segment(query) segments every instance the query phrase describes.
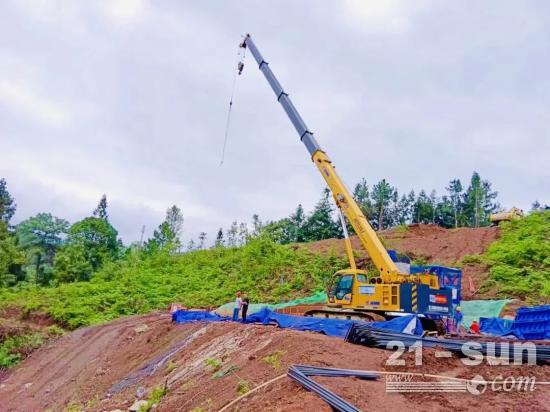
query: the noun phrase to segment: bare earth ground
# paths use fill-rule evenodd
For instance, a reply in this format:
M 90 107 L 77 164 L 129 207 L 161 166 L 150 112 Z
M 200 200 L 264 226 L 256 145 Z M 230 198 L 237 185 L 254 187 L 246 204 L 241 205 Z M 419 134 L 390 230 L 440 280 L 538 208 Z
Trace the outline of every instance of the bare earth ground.
M 406 255 L 412 259 L 421 259 L 431 264 L 437 264 L 454 267 L 463 256 L 483 254 L 489 245 L 499 238 L 499 227 L 468 228 L 446 229 L 436 225 L 421 225 L 409 225 L 406 230 L 392 229 L 378 232 L 388 249 L 394 249 Z M 464 298 L 480 299 L 496 297 L 490 291 L 482 293 L 478 290 L 488 277 L 488 269 L 482 264 L 470 264 L 462 266 L 463 276 L 462 290 Z M 333 252 L 339 255 L 345 255 L 344 241 L 335 238 L 311 243 L 305 245 L 308 249 L 325 253 Z M 360 258 L 360 264 L 368 260 L 357 236 L 351 238 L 353 248 Z M 472 294 L 469 289 L 469 278 L 471 278 L 476 293 Z
M 77 410 L 96 411 L 127 410 L 136 398 L 137 387 L 143 387 L 148 393 L 155 385 L 167 386 L 168 392 L 154 411 L 216 411 L 238 396 L 239 383 L 251 389 L 286 372 L 289 366 L 295 363 L 379 371 L 402 371 L 439 374 L 470 379 L 478 374 L 488 379 L 499 376 L 536 376 L 537 381 L 550 381 L 550 366 L 491 366 L 467 367 L 457 358 L 446 359 L 436 358 L 433 350 L 424 350 L 424 365 L 415 367 L 413 353 L 404 354 L 408 366 L 388 367 L 386 361 L 392 352 L 359 346 L 319 334 L 278 329 L 272 326 L 238 324 L 233 322 L 174 325 L 166 313 L 155 313 L 148 315 L 122 318 L 107 324 L 77 330 L 35 351 L 24 362 L 4 376 L 0 375 L 0 411 L 50 411 Z M 314 378 L 363 410 L 390 411 L 416 410 L 429 411 L 449 410 L 464 411 L 478 411 L 481 407 L 504 411 L 547 411 L 550 404 L 549 386 L 537 385 L 534 391 L 525 393 L 488 391 L 478 397 L 468 393 L 386 394 L 384 376 L 377 383 L 349 378 Z M 315 395 L 305 391 L 288 378 L 284 377 L 239 401 L 230 411 L 330 411 L 329 407 Z M 214 359 L 222 361 L 218 371 L 233 371 L 217 379 L 212 364 Z M 272 362 L 265 361 L 270 354 Z

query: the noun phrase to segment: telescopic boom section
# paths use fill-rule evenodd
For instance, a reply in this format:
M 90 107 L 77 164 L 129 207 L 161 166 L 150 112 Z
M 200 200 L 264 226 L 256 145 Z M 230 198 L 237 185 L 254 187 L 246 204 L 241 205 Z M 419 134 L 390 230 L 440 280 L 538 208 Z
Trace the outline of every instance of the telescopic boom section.
M 336 172 L 335 168 L 326 153 L 322 150 L 311 132 L 298 112 L 287 94 L 273 73 L 249 35 L 247 35 L 240 46 L 250 50 L 261 70 L 298 133 L 302 142 L 306 147 L 313 161 L 331 190 L 338 207 L 345 215 L 360 239 L 363 246 L 378 269 L 384 282 L 392 282 L 399 271 L 356 202 Z

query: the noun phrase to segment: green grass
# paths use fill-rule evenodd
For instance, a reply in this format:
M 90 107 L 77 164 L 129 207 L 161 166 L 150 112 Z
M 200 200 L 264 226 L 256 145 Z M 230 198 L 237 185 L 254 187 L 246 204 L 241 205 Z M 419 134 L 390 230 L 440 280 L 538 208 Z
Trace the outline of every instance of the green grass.
M 263 361 L 272 366 L 275 370 L 279 369 L 281 365 L 281 361 L 282 357 L 286 354 L 286 352 L 281 350 L 278 350 L 263 358 Z
M 490 275 L 489 286 L 496 288 L 500 297 L 519 298 L 533 304 L 550 303 L 550 211 L 530 213 L 527 217 L 511 222 L 505 222 L 501 224 L 501 238 L 490 246 L 485 254 L 485 259 L 490 266 Z
M 221 368 L 222 364 L 222 360 L 213 358 L 209 358 L 205 360 L 205 362 L 206 366 L 210 368 L 214 372 L 219 370 Z
M 24 335 L 5 338 L 0 344 L 0 368 L 8 368 L 13 366 L 35 349 L 39 347 L 44 343 L 45 337 L 40 333 L 33 333 Z
M 471 264 L 485 264 L 486 260 L 484 256 L 482 255 L 476 254 L 472 254 L 474 255 L 464 255 L 455 265 L 455 266 L 460 267 Z
M 255 238 L 242 248 L 219 248 L 197 251 L 175 256 L 162 253 L 149 256 L 137 252 L 128 254 L 124 259 L 108 264 L 93 276 L 89 282 L 62 284 L 56 287 L 41 287 L 25 284 L 9 289 L 0 289 L 0 305 L 14 305 L 22 308 L 25 313 L 40 311 L 47 313 L 60 325 L 70 329 L 108 321 L 124 315 L 146 313 L 154 309 L 164 309 L 172 302 L 177 301 L 188 307 L 218 305 L 231 301 L 236 290 L 245 290 L 253 302 L 269 302 L 274 303 L 307 295 L 314 291 L 323 289 L 325 283 L 335 271 L 345 267 L 345 260 L 332 255 L 325 256 L 287 245 L 279 245 L 266 238 Z M 279 282 L 282 274 L 286 282 Z
M 166 394 L 166 390 L 161 386 L 157 386 L 152 389 L 146 404 L 140 407 L 139 412 L 149 412 L 153 407 L 153 405 L 158 405 Z
M 249 392 L 250 390 L 250 384 L 248 381 L 244 380 L 240 380 L 238 383 L 237 388 L 237 392 L 241 395 L 243 395 Z
M 177 368 L 177 364 L 174 361 L 170 360 L 166 365 L 165 369 L 165 373 L 166 375 L 171 373 L 171 372 Z

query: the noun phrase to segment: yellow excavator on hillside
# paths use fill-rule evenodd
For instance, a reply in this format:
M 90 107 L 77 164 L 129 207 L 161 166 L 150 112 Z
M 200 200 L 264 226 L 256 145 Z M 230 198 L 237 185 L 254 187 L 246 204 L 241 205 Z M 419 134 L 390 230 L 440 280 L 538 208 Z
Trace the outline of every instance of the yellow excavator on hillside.
M 520 219 L 524 216 L 523 210 L 515 207 L 512 207 L 509 211 L 499 212 L 490 215 L 490 221 L 492 225 L 497 225 L 501 222 L 506 221 L 510 221 Z
M 406 314 L 418 314 L 425 329 L 436 330 L 436 321 L 440 315 L 450 315 L 452 311 L 452 296 L 450 288 L 440 288 L 437 275 L 426 273 L 416 274 L 400 273 L 397 267 L 351 194 L 337 173 L 335 167 L 327 154 L 323 151 L 303 120 L 249 35 L 247 35 L 239 46 L 249 49 L 264 75 L 307 149 L 314 164 L 330 189 L 334 198 L 343 228 L 345 245 L 350 267 L 335 273 L 328 289 L 328 301 L 324 308 L 311 311 L 305 315 L 320 317 L 352 319 L 361 319 L 369 321 L 389 319 Z M 356 233 L 378 272 L 377 276 L 369 276 L 366 271 L 357 268 L 346 225 L 346 217 Z M 242 70 L 242 63 L 239 63 L 239 74 Z

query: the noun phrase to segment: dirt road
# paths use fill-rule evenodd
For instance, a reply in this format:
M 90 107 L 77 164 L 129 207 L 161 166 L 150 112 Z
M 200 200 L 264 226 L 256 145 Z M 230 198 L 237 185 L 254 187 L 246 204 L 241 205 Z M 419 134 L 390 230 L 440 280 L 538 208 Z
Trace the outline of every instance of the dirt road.
M 143 388 L 147 395 L 155 386 L 167 387 L 167 392 L 155 411 L 216 411 L 244 392 L 286 372 L 289 366 L 296 363 L 380 371 L 401 371 L 426 372 L 468 378 L 480 374 L 486 378 L 497 376 L 536 376 L 537 380 L 550 380 L 550 366 L 516 367 L 467 367 L 458 359 L 437 359 L 432 351 L 425 351 L 423 365 L 415 368 L 413 354 L 403 355 L 408 364 L 403 367 L 390 367 L 385 364 L 392 352 L 348 344 L 339 339 L 318 334 L 278 329 L 272 326 L 236 324 L 232 322 L 173 325 L 167 314 L 156 313 L 148 315 L 123 318 L 107 324 L 78 330 L 38 350 L 6 376 L 0 378 L 0 411 L 52 411 L 75 410 L 98 411 L 126 410 L 135 401 L 138 388 Z M 550 403 L 548 387 L 536 387 L 535 391 L 526 393 L 487 392 L 479 396 L 467 394 L 386 394 L 384 375 L 378 382 L 367 382 L 354 379 L 321 379 L 317 380 L 363 410 L 398 411 L 409 410 L 438 411 L 443 406 L 448 410 L 478 410 L 484 404 L 498 405 L 499 410 L 543 410 Z M 316 395 L 307 392 L 285 377 L 258 391 L 236 404 L 232 411 L 298 411 L 304 410 L 327 411 L 331 410 Z

